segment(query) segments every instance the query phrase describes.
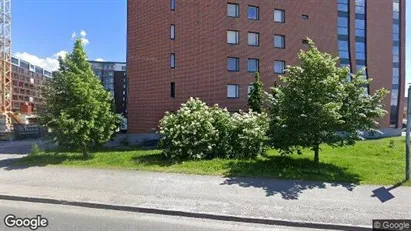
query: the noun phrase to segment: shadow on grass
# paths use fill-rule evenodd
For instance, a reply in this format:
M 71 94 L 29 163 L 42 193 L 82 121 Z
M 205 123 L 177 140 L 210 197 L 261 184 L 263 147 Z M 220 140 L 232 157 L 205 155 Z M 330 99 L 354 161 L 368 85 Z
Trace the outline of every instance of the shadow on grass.
M 46 152 L 46 154 L 38 155 L 29 155 L 22 158 L 16 158 L 0 160 L 0 169 L 9 170 L 15 170 L 28 168 L 33 167 L 43 167 L 49 165 L 56 165 L 60 164 L 65 161 L 84 161 L 89 160 L 94 158 L 91 154 L 88 158 L 84 158 L 81 154 L 75 155 L 71 155 L 53 152 Z
M 349 173 L 347 169 L 326 163 L 316 163 L 309 159 L 296 159 L 284 156 L 272 156 L 265 159 L 259 159 L 255 161 L 248 162 L 242 161 L 227 163 L 228 173 L 224 176 L 229 177 L 220 185 L 238 185 L 242 187 L 249 187 L 260 188 L 266 191 L 266 196 L 272 196 L 277 194 L 281 195 L 283 199 L 290 200 L 298 199 L 300 195 L 306 190 L 317 188 L 324 189 L 328 186 L 333 187 L 343 187 L 351 191 L 360 183 L 360 175 Z M 289 179 L 287 180 L 278 180 L 261 178 L 257 179 L 242 177 L 267 177 L 281 179 Z M 328 184 L 325 182 L 332 182 Z
M 151 154 L 140 156 L 136 156 L 132 157 L 132 161 L 137 164 L 139 164 L 147 166 L 156 166 L 167 167 L 177 163 L 179 162 L 172 161 L 167 159 L 162 155 L 158 153 L 156 154 Z

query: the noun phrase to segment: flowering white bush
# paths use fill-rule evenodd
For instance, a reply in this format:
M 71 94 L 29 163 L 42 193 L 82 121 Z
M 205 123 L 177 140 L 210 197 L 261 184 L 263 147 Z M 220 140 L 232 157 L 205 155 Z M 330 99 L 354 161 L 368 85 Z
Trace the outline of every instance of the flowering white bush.
M 234 158 L 241 159 L 255 158 L 259 155 L 263 154 L 266 149 L 266 143 L 267 139 L 266 135 L 269 125 L 266 113 L 259 114 L 251 111 L 247 113 L 243 112 L 233 114 L 232 119 L 232 124 L 233 130 L 231 131 L 232 151 L 232 155 Z
M 215 144 L 212 157 L 226 158 L 231 156 L 232 151 L 232 145 L 231 138 L 233 129 L 233 125 L 230 113 L 228 112 L 226 108 L 222 109 L 216 105 L 211 108 L 210 107 L 213 120 L 213 125 L 217 132 L 214 143 Z
M 162 137 L 160 141 L 160 145 L 164 150 L 163 152 L 166 157 L 172 159 L 204 159 L 212 154 L 217 134 L 217 132 L 212 123 L 213 122 L 212 115 L 208 106 L 203 102 L 198 99 L 190 98 L 175 114 L 167 113 L 164 118 L 160 121 L 160 133 Z
M 264 152 L 266 134 L 268 127 L 267 115 L 250 112 L 230 115 L 227 109 L 221 109 L 217 105 L 210 107 L 198 99 L 191 98 L 174 114 L 170 113 L 166 113 L 165 117 L 160 122 L 160 133 L 162 137 L 160 141 L 160 147 L 162 147 L 164 155 L 170 159 L 209 159 L 218 157 L 221 158 L 254 158 Z

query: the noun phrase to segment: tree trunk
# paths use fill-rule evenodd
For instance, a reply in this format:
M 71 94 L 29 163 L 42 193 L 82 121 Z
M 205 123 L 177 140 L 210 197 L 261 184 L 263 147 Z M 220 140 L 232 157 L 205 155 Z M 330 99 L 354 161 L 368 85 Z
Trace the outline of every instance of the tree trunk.
M 314 155 L 315 153 L 314 157 L 314 161 L 315 163 L 319 163 L 319 144 L 315 144 L 314 147 Z
M 85 160 L 89 158 L 88 152 L 86 147 L 83 147 L 82 152 L 84 161 Z

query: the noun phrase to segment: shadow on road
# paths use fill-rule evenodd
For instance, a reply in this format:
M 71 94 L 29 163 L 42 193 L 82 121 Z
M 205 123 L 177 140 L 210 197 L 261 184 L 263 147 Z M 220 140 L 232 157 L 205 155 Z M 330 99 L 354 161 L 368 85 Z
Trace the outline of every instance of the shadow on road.
M 4 159 L 0 160 L 0 169 L 9 170 L 7 171 L 15 170 L 24 169 L 32 167 L 42 167 L 50 165 L 56 165 L 60 164 L 65 161 L 88 160 L 93 158 L 91 155 L 88 159 L 84 159 L 82 155 L 70 155 L 58 153 L 53 152 L 48 154 L 36 155 L 30 155 L 23 158 L 24 159 L 18 158 L 12 158 Z
M 132 161 L 135 163 L 141 164 L 146 166 L 150 166 L 155 165 L 163 167 L 166 166 L 170 166 L 179 162 L 174 162 L 166 159 L 163 155 L 155 154 L 148 154 L 150 155 L 138 156 L 132 157 Z
M 232 162 L 228 165 L 229 171 L 226 175 L 228 178 L 220 185 L 238 185 L 242 187 L 249 187 L 260 188 L 266 191 L 266 196 L 271 196 L 279 194 L 286 200 L 296 200 L 306 190 L 318 188 L 335 187 L 339 186 L 351 191 L 360 183 L 360 177 L 356 174 L 349 173 L 346 169 L 331 164 L 323 163 L 316 163 L 308 159 L 296 159 L 285 156 L 276 156 L 274 157 L 267 157 L 269 160 L 258 160 L 251 162 Z M 291 179 L 291 181 L 281 180 L 263 179 L 243 178 L 240 176 L 257 176 L 270 177 L 280 179 Z M 343 183 L 326 183 L 324 182 L 345 182 Z M 312 182 L 308 181 L 301 180 L 312 180 Z
M 401 186 L 406 182 L 408 181 L 404 180 L 388 188 L 384 187 L 381 187 L 376 189 L 372 191 L 373 193 L 374 194 L 370 196 L 372 197 L 376 197 L 383 203 L 395 198 L 395 197 L 390 191 L 395 189 Z

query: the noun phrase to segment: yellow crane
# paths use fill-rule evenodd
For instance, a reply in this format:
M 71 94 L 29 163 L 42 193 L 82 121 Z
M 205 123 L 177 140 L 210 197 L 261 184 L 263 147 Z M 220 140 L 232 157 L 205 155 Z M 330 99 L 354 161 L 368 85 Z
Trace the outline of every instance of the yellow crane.
M 2 119 L 0 127 L 0 131 L 10 131 L 12 128 L 12 74 L 12 66 L 11 62 L 12 56 L 11 49 L 12 45 L 11 36 L 11 0 L 0 0 L 0 95 L 0 112 Z

